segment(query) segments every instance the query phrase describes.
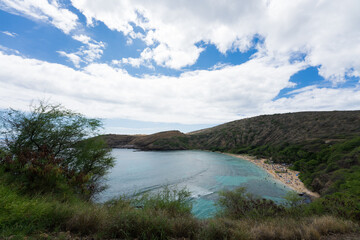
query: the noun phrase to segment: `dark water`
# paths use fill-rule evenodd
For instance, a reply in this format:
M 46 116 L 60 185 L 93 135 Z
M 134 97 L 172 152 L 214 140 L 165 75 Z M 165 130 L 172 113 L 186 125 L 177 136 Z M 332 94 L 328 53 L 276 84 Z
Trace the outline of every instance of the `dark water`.
M 283 201 L 282 197 L 290 190 L 283 184 L 275 179 L 265 171 L 259 167 L 245 160 L 218 153 L 199 151 L 176 151 L 146 152 L 136 151 L 128 149 L 115 149 L 111 152 L 116 159 L 116 165 L 108 176 L 108 183 L 109 187 L 100 197 L 100 201 L 105 201 L 121 195 L 131 195 L 135 193 L 140 193 L 148 191 L 155 191 L 161 188 L 165 185 L 172 187 L 181 188 L 185 187 L 191 192 L 194 199 L 193 208 L 193 213 L 198 217 L 203 218 L 212 216 L 216 211 L 216 207 L 214 204 L 217 198 L 217 191 L 225 189 L 233 189 L 239 186 L 246 187 L 248 192 L 279 202 Z

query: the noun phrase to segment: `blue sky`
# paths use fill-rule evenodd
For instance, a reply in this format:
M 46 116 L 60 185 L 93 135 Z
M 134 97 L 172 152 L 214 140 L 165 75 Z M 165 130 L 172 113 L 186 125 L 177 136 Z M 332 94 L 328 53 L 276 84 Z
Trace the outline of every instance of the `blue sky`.
M 304 111 L 358 110 L 360 105 L 359 81 L 360 71 L 360 29 L 360 18 L 354 9 L 360 9 L 360 3 L 355 0 L 345 0 L 340 9 L 335 1 L 312 1 L 308 0 L 290 2 L 285 0 L 225 1 L 184 1 L 180 2 L 164 1 L 118 1 L 74 0 L 68 1 L 0 0 L 0 79 L 1 109 L 11 107 L 26 110 L 31 101 L 45 99 L 51 102 L 58 103 L 89 116 L 104 119 L 106 133 L 148 133 L 176 129 L 186 132 L 209 127 L 229 121 L 264 114 Z

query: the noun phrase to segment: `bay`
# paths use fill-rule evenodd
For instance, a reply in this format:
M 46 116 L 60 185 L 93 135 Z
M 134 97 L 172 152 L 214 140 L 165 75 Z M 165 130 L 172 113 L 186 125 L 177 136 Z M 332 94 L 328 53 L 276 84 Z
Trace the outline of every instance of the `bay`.
M 116 160 L 116 165 L 111 170 L 107 177 L 107 184 L 110 187 L 99 196 L 99 201 L 103 202 L 124 195 L 130 196 L 150 191 L 157 191 L 166 185 L 172 188 L 182 189 L 186 187 L 191 193 L 193 200 L 193 214 L 200 218 L 205 218 L 213 216 L 217 210 L 215 203 L 218 197 L 218 192 L 225 189 L 234 189 L 237 187 L 246 187 L 247 192 L 272 200 L 279 203 L 284 201 L 283 197 L 290 189 L 286 186 L 274 178 L 263 169 L 245 160 L 219 153 L 192 150 L 180 151 L 138 151 L 130 149 L 113 149 L 112 154 Z

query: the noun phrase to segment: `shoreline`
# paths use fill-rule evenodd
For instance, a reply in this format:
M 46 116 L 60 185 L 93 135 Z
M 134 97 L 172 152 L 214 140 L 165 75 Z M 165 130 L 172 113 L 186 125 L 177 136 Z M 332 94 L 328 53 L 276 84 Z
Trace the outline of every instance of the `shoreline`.
M 264 162 L 269 159 L 261 159 L 257 159 L 254 157 L 249 155 L 241 154 L 224 153 L 224 154 L 245 160 L 246 160 L 262 168 L 276 179 L 295 191 L 299 193 L 304 193 L 314 198 L 319 198 L 320 196 L 317 192 L 313 192 L 306 188 L 302 181 L 298 177 L 299 172 L 290 169 L 286 166 L 279 164 L 273 164 L 268 164 Z

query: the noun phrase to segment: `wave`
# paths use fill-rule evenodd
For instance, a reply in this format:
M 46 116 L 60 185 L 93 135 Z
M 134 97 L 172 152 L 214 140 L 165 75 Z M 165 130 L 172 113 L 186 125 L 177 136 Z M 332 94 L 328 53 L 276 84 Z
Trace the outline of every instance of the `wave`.
M 198 198 L 206 196 L 214 193 L 214 192 L 204 188 L 198 186 L 190 185 L 191 186 L 187 186 L 187 190 L 191 193 L 191 198 L 195 199 Z

